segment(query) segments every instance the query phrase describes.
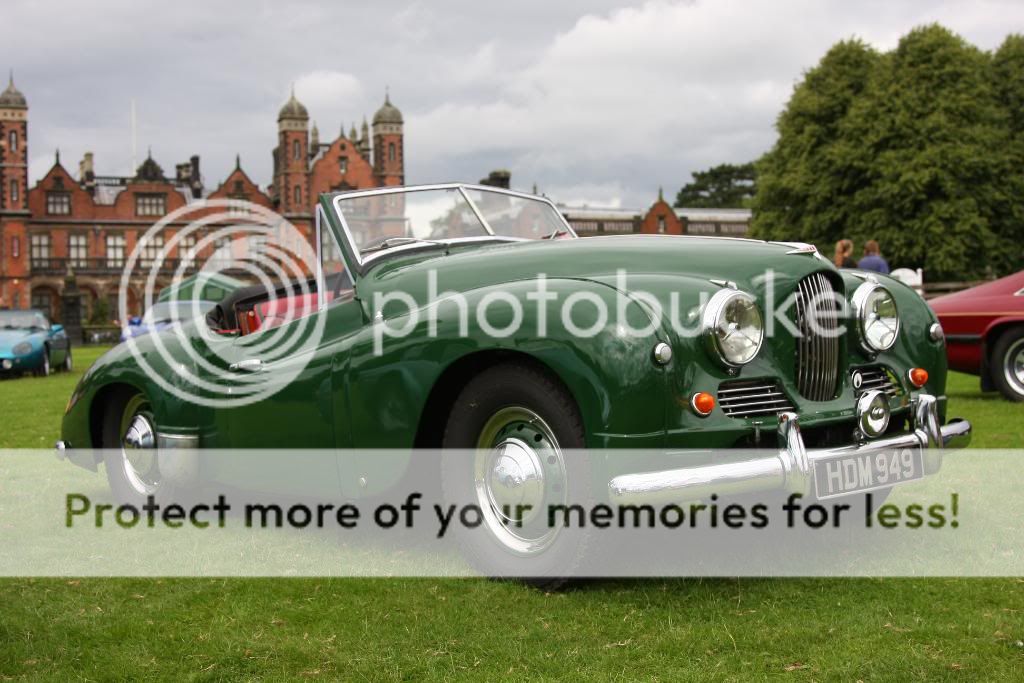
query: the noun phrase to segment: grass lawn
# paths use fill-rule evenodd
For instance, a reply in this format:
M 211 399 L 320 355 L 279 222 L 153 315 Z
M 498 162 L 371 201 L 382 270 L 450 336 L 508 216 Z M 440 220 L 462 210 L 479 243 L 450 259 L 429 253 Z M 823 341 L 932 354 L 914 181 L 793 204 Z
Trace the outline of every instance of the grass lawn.
M 899 579 L 598 581 L 550 595 L 514 584 L 482 580 L 368 579 L 174 579 L 0 579 L 0 680 L 103 680 L 145 677 L 172 680 L 337 680 L 550 678 L 651 679 L 743 679 L 782 676 L 792 680 L 1023 679 L 1024 667 L 1024 578 L 993 580 Z M 0 382 L 0 404 L 4 410 L 0 447 L 49 447 L 57 437 L 62 409 L 82 369 L 99 354 L 85 348 L 76 354 L 77 373 Z M 999 448 L 1024 446 L 1024 407 L 978 391 L 977 378 L 953 374 L 949 389 L 951 413 L 972 419 L 977 447 Z

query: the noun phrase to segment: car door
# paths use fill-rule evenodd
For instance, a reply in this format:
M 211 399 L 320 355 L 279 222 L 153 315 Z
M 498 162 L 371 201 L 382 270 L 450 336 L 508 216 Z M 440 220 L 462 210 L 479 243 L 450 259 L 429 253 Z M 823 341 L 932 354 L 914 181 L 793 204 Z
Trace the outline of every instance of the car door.
M 337 368 L 345 365 L 350 338 L 364 326 L 364 314 L 335 247 L 320 250 L 316 283 L 312 293 L 294 296 L 290 306 L 293 317 L 278 325 L 269 325 L 275 310 L 289 310 L 288 302 L 280 300 L 263 308 L 263 322 L 258 330 L 231 339 L 221 355 L 224 367 L 241 381 L 265 385 L 268 395 L 250 403 L 214 411 L 219 444 L 234 449 L 279 449 L 267 459 L 254 464 L 252 452 L 245 455 L 251 461 L 237 464 L 243 470 L 230 478 L 236 483 L 245 478 L 245 488 L 263 489 L 269 487 L 278 492 L 310 493 L 335 491 L 338 483 L 336 459 L 324 451 L 332 451 L 338 441 L 336 413 L 334 384 Z M 287 462 L 280 461 L 280 449 L 286 449 Z M 278 346 L 267 342 L 277 338 Z

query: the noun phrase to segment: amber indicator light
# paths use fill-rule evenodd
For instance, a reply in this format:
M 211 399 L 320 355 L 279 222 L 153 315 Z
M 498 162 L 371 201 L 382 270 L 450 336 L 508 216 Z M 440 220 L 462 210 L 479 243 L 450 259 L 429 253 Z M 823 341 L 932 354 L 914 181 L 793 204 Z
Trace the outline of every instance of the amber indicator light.
M 713 395 L 707 392 L 699 392 L 694 394 L 691 400 L 691 405 L 696 413 L 701 416 L 706 416 L 711 413 L 715 406 L 715 399 Z

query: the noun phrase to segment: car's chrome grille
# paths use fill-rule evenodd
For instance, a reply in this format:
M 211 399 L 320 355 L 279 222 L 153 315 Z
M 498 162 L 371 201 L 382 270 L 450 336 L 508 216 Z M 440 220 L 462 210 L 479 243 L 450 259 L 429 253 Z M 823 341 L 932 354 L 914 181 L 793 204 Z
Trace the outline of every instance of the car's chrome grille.
M 771 415 L 795 410 L 792 404 L 774 380 L 744 380 L 724 382 L 720 385 L 717 396 L 719 406 L 726 415 L 733 417 L 753 417 Z
M 827 277 L 821 272 L 804 277 L 798 284 L 796 304 L 796 321 L 800 334 L 797 343 L 796 373 L 798 390 L 805 398 L 816 401 L 826 401 L 835 397 L 838 383 L 840 358 L 840 337 L 835 331 L 839 328 L 839 312 L 837 303 L 833 296 L 833 288 Z M 811 306 L 817 310 L 817 325 L 812 325 Z
M 875 389 L 881 390 L 890 397 L 897 396 L 903 392 L 890 371 L 882 366 L 868 366 L 853 369 L 850 374 L 855 378 L 858 373 L 861 379 L 859 388 L 855 379 L 852 382 L 854 389 L 855 396 L 858 397 L 867 391 Z

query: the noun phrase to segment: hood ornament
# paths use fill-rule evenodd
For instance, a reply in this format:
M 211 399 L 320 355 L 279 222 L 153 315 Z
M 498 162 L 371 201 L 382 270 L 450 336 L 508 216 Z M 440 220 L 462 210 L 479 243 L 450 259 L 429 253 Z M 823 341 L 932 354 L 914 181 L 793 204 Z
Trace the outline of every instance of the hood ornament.
M 775 242 L 775 244 L 791 247 L 789 251 L 786 252 L 787 255 L 796 254 L 817 254 L 818 252 L 816 245 L 799 242 Z

